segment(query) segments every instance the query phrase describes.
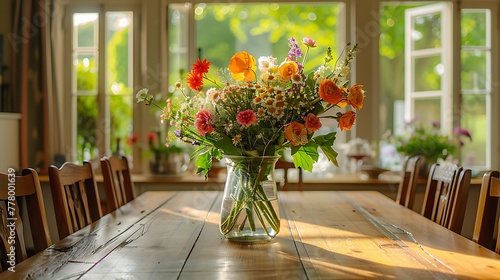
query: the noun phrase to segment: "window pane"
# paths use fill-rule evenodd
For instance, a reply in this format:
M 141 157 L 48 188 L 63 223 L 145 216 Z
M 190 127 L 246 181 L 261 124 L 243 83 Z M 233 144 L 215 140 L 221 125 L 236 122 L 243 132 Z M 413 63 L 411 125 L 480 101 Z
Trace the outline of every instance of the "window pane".
M 461 55 L 461 86 L 463 90 L 482 90 L 486 89 L 486 79 L 488 78 L 487 71 L 487 52 L 478 50 L 462 50 Z
M 77 159 L 80 161 L 89 160 L 94 157 L 98 155 L 98 151 L 95 145 L 97 141 L 96 133 L 98 109 L 96 105 L 97 103 L 97 96 L 78 96 L 77 99 Z
M 338 44 L 337 27 L 341 8 L 341 4 L 320 4 L 310 3 L 305 4 L 281 3 L 265 4 L 198 4 L 195 10 L 197 36 L 197 44 L 201 49 L 201 56 L 212 59 L 212 65 L 218 68 L 227 66 L 230 56 L 238 51 L 244 50 L 256 57 L 274 55 L 281 61 L 289 51 L 288 38 L 294 36 L 298 42 L 304 37 L 311 37 L 317 40 L 318 47 L 309 52 L 305 67 L 310 69 L 322 65 L 327 46 L 332 48 L 334 57 L 338 57 Z
M 123 141 L 132 133 L 132 101 L 133 97 L 132 92 L 132 53 L 133 49 L 132 40 L 132 32 L 133 12 L 107 12 L 106 15 L 106 51 L 106 60 L 107 64 L 106 79 L 106 94 L 110 96 L 109 110 L 110 122 L 110 129 L 109 146 L 111 150 L 116 151 L 117 138 L 121 138 L 121 147 L 125 152 L 129 152 L 129 148 Z
M 175 92 L 175 82 L 182 80 L 186 72 L 190 69 L 185 69 L 189 66 L 188 55 L 189 50 L 188 41 L 188 28 L 189 24 L 188 7 L 183 4 L 171 4 L 169 7 L 169 22 L 168 43 L 169 57 L 168 70 L 169 92 Z
M 307 4 L 295 3 L 227 4 L 198 4 L 195 8 L 196 30 L 196 43 L 200 56 L 212 62 L 210 74 L 215 74 L 218 69 L 226 68 L 232 55 L 240 51 L 247 51 L 257 59 L 262 56 L 274 56 L 281 63 L 286 57 L 290 49 L 288 39 L 293 36 L 302 47 L 301 39 L 305 37 L 311 37 L 317 41 L 317 47 L 310 50 L 307 56 L 305 68 L 311 70 L 323 65 L 327 48 L 331 47 L 333 57 L 337 58 L 343 45 L 338 28 L 344 23 L 340 22 L 342 18 L 343 4 L 337 3 L 324 4 L 307 2 Z M 324 124 L 325 131 L 332 131 L 336 129 L 333 122 L 330 127 Z
M 487 30 L 488 22 L 489 10 L 464 10 L 461 14 L 461 41 L 463 46 L 487 46 Z
M 132 128 L 133 100 L 131 95 L 110 95 L 110 142 L 111 140 L 110 147 L 112 151 L 116 151 L 116 139 L 120 137 L 122 151 L 127 154 L 131 155 L 131 147 L 125 143 L 128 136 L 132 134 Z
M 482 167 L 486 166 L 486 149 L 487 141 L 486 137 L 487 125 L 486 102 L 486 96 L 484 95 L 470 94 L 472 95 L 462 95 L 462 102 L 463 100 L 461 120 L 462 127 L 466 128 L 472 134 L 472 142 L 464 138 L 464 145 L 461 150 L 461 163 L 468 167 Z
M 92 54 L 78 54 L 76 59 L 73 61 L 74 67 L 74 71 L 76 74 L 76 89 L 78 94 L 97 94 L 97 88 L 98 70 L 96 58 L 96 55 Z
M 421 122 L 430 124 L 433 122 L 440 121 L 441 119 L 440 114 L 441 110 L 440 105 L 440 99 L 427 99 L 423 100 L 415 100 L 415 119 Z
M 73 17 L 74 26 L 76 27 L 76 35 L 77 33 L 76 40 L 77 38 L 76 47 L 96 47 L 96 42 L 98 18 L 98 13 L 76 13 Z
M 413 48 L 416 50 L 424 49 L 439 48 L 441 47 L 441 15 L 438 13 L 434 14 L 430 14 L 422 16 L 418 16 L 414 18 L 413 23 L 412 38 L 414 42 Z
M 414 87 L 414 91 L 426 91 L 441 90 L 441 75 L 444 71 L 440 56 L 435 56 L 433 57 L 419 58 L 415 59 L 415 68 Z

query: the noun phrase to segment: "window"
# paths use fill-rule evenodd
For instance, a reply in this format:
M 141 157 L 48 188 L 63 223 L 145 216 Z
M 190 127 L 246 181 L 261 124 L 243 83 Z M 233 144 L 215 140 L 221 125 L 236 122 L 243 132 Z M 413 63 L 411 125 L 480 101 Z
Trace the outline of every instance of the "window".
M 405 118 L 407 122 L 414 120 L 430 123 L 440 121 L 442 132 L 447 133 L 452 132 L 452 118 L 449 118 L 452 110 L 452 65 L 452 32 L 451 25 L 451 3 L 440 3 L 416 8 L 410 8 L 405 11 Z
M 490 150 L 492 146 L 492 113 L 488 106 L 491 102 L 492 87 L 492 29 L 491 9 L 478 2 L 469 2 L 461 7 L 459 16 L 453 15 L 454 8 L 450 2 L 442 2 L 435 4 L 421 4 L 409 3 L 404 5 L 386 2 L 381 5 L 380 14 L 381 37 L 379 42 L 381 82 L 382 110 L 389 116 L 382 129 L 392 131 L 397 134 L 404 124 L 403 119 L 407 121 L 418 119 L 425 122 L 440 121 L 443 133 L 452 133 L 455 127 L 460 126 L 470 131 L 473 137 L 473 142 L 466 141 L 460 151 L 460 164 L 470 168 L 484 169 L 492 166 Z M 452 27 L 459 28 L 460 32 L 453 31 Z M 453 38 L 452 34 L 458 34 L 460 38 Z M 454 18 L 459 19 L 458 24 L 453 22 Z M 401 106 L 403 99 L 405 105 Z
M 465 142 L 461 152 L 461 159 L 464 165 L 475 167 L 491 166 L 487 157 L 487 149 L 490 145 L 491 134 L 488 129 L 492 118 L 488 112 L 487 105 L 492 92 L 491 85 L 491 13 L 490 9 L 463 9 L 461 12 L 461 125 L 469 130 L 474 137 L 472 142 Z
M 68 10 L 72 24 L 71 37 L 72 62 L 71 75 L 71 106 L 73 114 L 72 146 L 76 152 L 72 157 L 80 162 L 99 158 L 104 154 L 117 149 L 118 142 L 132 133 L 132 113 L 134 77 L 133 71 L 134 63 L 134 27 L 137 20 L 137 13 L 132 9 L 112 9 L 104 7 L 92 9 L 69 6 Z M 129 147 L 122 144 L 121 147 L 129 153 Z
M 299 42 L 304 37 L 311 37 L 317 40 L 318 47 L 309 52 L 307 58 L 306 68 L 311 69 L 323 64 L 327 46 L 331 46 L 334 57 L 339 57 L 346 43 L 345 3 L 288 3 L 279 1 L 272 3 L 230 3 L 168 4 L 168 56 L 167 67 L 169 75 L 168 84 L 168 92 L 174 92 L 174 84 L 185 77 L 185 73 L 189 71 L 192 63 L 199 57 L 208 60 L 212 63 L 209 75 L 216 76 L 217 70 L 226 68 L 230 58 L 235 53 L 243 50 L 247 51 L 257 58 L 261 56 L 275 56 L 279 59 L 284 59 L 289 50 L 288 39 L 294 36 Z M 337 130 L 336 120 L 324 119 L 323 127 L 325 133 Z M 346 133 L 339 133 L 335 144 L 345 142 Z

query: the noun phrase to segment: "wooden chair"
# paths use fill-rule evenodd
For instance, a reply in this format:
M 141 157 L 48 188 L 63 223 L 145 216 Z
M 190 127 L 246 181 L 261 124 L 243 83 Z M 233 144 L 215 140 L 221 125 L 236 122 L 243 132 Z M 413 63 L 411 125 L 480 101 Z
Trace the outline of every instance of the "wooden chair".
M 396 199 L 396 202 L 408 208 L 413 209 L 414 200 L 416 191 L 417 183 L 419 176 L 420 163 L 421 157 L 419 156 L 410 157 L 406 156 L 403 162 L 403 165 L 401 178 Z
M 101 168 L 103 176 L 106 194 L 106 205 L 109 212 L 111 212 L 128 202 L 134 199 L 136 197 L 134 187 L 132 180 L 127 158 L 122 156 L 113 155 L 109 157 L 105 157 L 101 159 Z
M 498 254 L 500 254 L 500 217 L 497 215 L 498 205 L 500 198 L 500 172 L 496 170 L 487 172 L 483 177 L 479 199 L 475 225 L 472 240 L 483 246 L 495 251 Z M 495 223 L 496 225 L 497 237 L 494 236 L 495 230 Z
M 284 173 L 284 182 L 282 190 L 287 191 L 288 189 L 288 170 L 291 169 L 296 169 L 294 163 L 285 161 L 281 159 L 279 160 L 278 160 L 275 166 L 275 170 L 278 169 L 283 169 Z M 303 190 L 303 176 L 302 169 L 298 167 L 299 173 L 298 186 L 298 190 L 301 191 Z
M 98 191 L 92 167 L 90 163 L 85 161 L 83 165 L 78 165 L 66 162 L 59 168 L 52 166 L 49 167 L 49 176 L 57 223 L 58 226 L 59 240 L 86 226 L 102 217 L 102 213 Z
M 471 175 L 471 171 L 468 169 L 465 170 L 455 164 L 441 165 L 434 164 L 431 168 L 428 179 L 422 210 L 422 215 L 447 228 L 459 234 L 461 234 L 469 190 Z
M 0 172 L 0 213 L 1 259 L 1 264 L 4 269 L 11 266 L 6 263 L 9 259 L 10 248 L 13 240 L 15 240 L 15 252 L 16 264 L 28 258 L 23 229 L 24 229 L 19 207 L 20 198 L 24 197 L 24 203 L 26 206 L 34 249 L 34 254 L 44 250 L 52 244 L 39 180 L 38 173 L 33 169 L 29 168 L 22 171 L 22 176 L 17 176 L 13 173 L 6 174 Z M 11 218 L 15 218 L 15 227 L 7 227 L 12 222 Z M 10 239 L 11 236 L 15 236 L 15 239 Z M 12 195 L 15 195 L 15 200 Z

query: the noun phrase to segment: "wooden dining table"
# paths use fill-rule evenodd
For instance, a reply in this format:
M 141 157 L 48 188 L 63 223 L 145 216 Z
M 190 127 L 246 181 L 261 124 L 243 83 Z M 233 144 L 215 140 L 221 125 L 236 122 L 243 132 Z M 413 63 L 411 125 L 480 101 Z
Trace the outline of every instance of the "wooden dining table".
M 237 243 L 226 240 L 220 233 L 218 226 L 222 191 L 168 191 L 146 192 L 134 200 L 83 229 L 61 240 L 47 249 L 16 265 L 15 272 L 6 271 L 0 274 L 0 279 L 190 279 L 382 279 L 489 279 L 500 278 L 500 256 L 398 204 L 376 191 L 292 191 L 279 193 L 281 224 L 279 235 L 271 241 L 255 244 Z

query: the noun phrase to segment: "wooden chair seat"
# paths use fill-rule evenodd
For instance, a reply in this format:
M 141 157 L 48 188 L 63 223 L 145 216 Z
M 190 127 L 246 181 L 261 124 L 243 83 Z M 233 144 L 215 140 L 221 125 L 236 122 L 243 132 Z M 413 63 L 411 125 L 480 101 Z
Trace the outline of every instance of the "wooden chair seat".
M 90 163 L 86 161 L 82 166 L 67 162 L 59 168 L 52 166 L 49 167 L 49 177 L 52 195 L 55 211 L 59 237 L 61 239 L 69 235 L 95 221 L 102 217 L 102 213 L 97 185 L 92 167 Z
M 500 198 L 500 172 L 497 170 L 486 172 L 482 181 L 474 230 L 472 240 L 483 246 L 495 251 L 498 254 L 500 254 L 500 215 L 498 215 L 498 206 Z M 495 228 L 497 233 L 495 237 Z
M 10 250 L 12 245 L 12 241 L 15 240 L 15 264 L 29 258 L 26 246 L 23 223 L 21 216 L 19 205 L 22 201 L 21 198 L 24 198 L 24 203 L 26 207 L 29 221 L 34 248 L 34 254 L 44 250 L 52 244 L 46 216 L 46 213 L 41 189 L 38 174 L 34 169 L 29 168 L 22 171 L 22 176 L 15 176 L 15 173 L 0 173 L 0 210 L 1 214 L 0 219 L 1 253 L 1 264 L 3 270 L 7 269 L 12 266 L 6 263 L 10 260 L 7 254 L 11 254 Z M 14 218 L 15 227 L 8 227 Z M 12 231 L 16 232 L 12 236 Z M 11 236 L 16 238 L 11 240 Z
M 408 208 L 413 209 L 417 183 L 419 177 L 419 173 L 421 157 L 419 156 L 409 157 L 407 156 L 403 161 L 403 165 L 401 179 L 398 189 L 397 197 L 396 198 L 396 202 Z
M 101 159 L 101 166 L 106 194 L 106 202 L 107 210 L 111 212 L 130 201 L 136 197 L 134 186 L 132 180 L 127 158 L 123 156 L 113 155 L 109 157 L 105 157 Z
M 422 210 L 422 215 L 447 228 L 459 234 L 461 234 L 469 190 L 471 175 L 471 170 L 460 167 L 454 164 L 440 165 L 434 164 L 431 168 L 428 179 Z

